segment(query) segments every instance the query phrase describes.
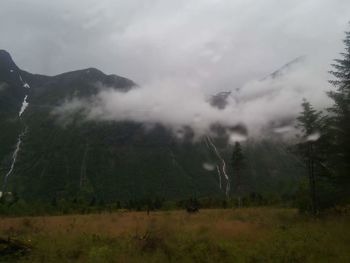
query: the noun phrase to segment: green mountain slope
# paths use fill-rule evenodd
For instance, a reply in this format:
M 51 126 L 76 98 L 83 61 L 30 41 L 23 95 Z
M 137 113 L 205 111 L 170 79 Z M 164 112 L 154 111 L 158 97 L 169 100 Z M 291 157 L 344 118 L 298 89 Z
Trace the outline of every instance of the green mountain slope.
M 225 196 L 225 177 L 219 178 L 216 167 L 222 165 L 212 148 L 203 140 L 192 142 L 190 130 L 181 142 L 166 128 L 159 124 L 153 130 L 146 130 L 143 123 L 127 122 L 102 122 L 86 121 L 78 114 L 73 115 L 68 123 L 63 124 L 51 111 L 66 100 L 73 98 L 87 98 L 97 93 L 102 86 L 108 86 L 124 92 L 136 87 L 133 81 L 114 75 L 105 75 L 101 71 L 92 68 L 70 72 L 51 77 L 31 74 L 21 70 L 16 66 L 7 52 L 0 50 L 0 175 L 2 179 L 0 186 L 2 190 L 13 191 L 26 200 L 51 200 L 55 198 L 73 198 L 80 196 L 108 201 L 113 200 L 125 200 L 152 197 L 163 197 L 167 199 L 186 198 L 192 195 L 201 196 Z M 302 169 L 297 164 L 279 143 L 267 141 L 261 142 L 248 141 L 245 146 L 248 163 L 243 175 L 245 191 L 287 193 L 293 193 L 295 182 L 302 173 Z M 231 147 L 221 138 L 212 140 L 225 161 L 231 184 L 230 195 L 234 194 L 235 178 L 229 162 Z M 25 130 L 14 166 L 5 186 L 5 178 L 13 162 L 13 155 L 18 137 Z M 18 115 L 26 94 L 29 105 L 20 118 Z M 215 169 L 203 169 L 205 163 L 211 164 Z

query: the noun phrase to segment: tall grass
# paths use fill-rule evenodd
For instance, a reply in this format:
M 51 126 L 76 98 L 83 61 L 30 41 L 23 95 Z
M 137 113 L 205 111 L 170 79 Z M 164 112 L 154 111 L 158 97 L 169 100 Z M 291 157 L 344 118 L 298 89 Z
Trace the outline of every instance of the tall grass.
M 109 214 L 14 218 L 6 218 L 0 219 L 0 234 L 4 237 L 10 236 L 31 243 L 34 248 L 32 252 L 26 256 L 12 259 L 21 262 L 350 262 L 350 223 L 349 216 L 330 216 L 319 219 L 312 219 L 298 214 L 296 210 L 290 209 L 264 208 L 246 208 L 231 210 L 202 210 L 196 214 L 188 214 L 183 211 L 156 212 L 148 215 L 144 212 L 122 212 Z

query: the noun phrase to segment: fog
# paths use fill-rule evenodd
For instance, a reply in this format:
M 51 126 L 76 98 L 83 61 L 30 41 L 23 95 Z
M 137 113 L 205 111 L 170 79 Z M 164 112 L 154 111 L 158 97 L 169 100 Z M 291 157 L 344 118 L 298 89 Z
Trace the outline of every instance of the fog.
M 160 80 L 148 85 L 137 87 L 125 93 L 108 87 L 99 87 L 101 91 L 94 97 L 84 100 L 73 99 L 65 102 L 54 112 L 64 116 L 77 111 L 82 111 L 88 120 L 107 120 L 124 121 L 128 120 L 152 124 L 161 123 L 176 132 L 186 127 L 191 127 L 198 136 L 211 133 L 212 124 L 218 124 L 229 127 L 240 125 L 246 126 L 251 136 L 260 135 L 263 130 L 270 126 L 275 129 L 275 133 L 289 133 L 288 127 L 293 124 L 292 120 L 301 112 L 301 104 L 303 97 L 311 100 L 318 109 L 326 106 L 330 103 L 325 91 L 329 90 L 327 83 L 327 71 L 323 70 L 323 76 L 321 67 L 311 59 L 305 58 L 290 65 L 286 68 L 282 68 L 275 77 L 269 76 L 262 79 L 249 81 L 240 88 L 231 90 L 231 94 L 227 98 L 227 106 L 223 109 L 219 109 L 210 104 L 211 95 L 204 91 L 200 85 L 179 79 Z M 233 141 L 244 140 L 237 135 L 232 135 Z
M 264 1 L 242 0 L 186 0 L 174 1 L 148 0 L 112 1 L 108 0 L 94 1 L 61 1 L 57 2 L 40 0 L 24 1 L 12 0 L 2 2 L 0 13 L 0 29 L 2 33 L 0 47 L 9 51 L 19 66 L 32 72 L 53 75 L 71 70 L 93 66 L 106 72 L 124 76 L 136 82 L 140 87 L 127 93 L 120 93 L 107 88 L 95 97 L 84 101 L 73 100 L 67 102 L 54 112 L 65 115 L 78 108 L 83 109 L 87 119 L 104 120 L 130 120 L 151 123 L 159 122 L 175 130 L 188 125 L 199 134 L 207 133 L 212 124 L 234 125 L 241 123 L 247 126 L 250 134 L 258 134 L 271 122 L 294 118 L 299 112 L 302 99 L 306 98 L 320 110 L 330 104 L 325 92 L 331 88 L 327 81 L 331 76 L 327 73 L 333 60 L 343 50 L 342 39 L 348 27 L 350 2 L 346 0 L 306 0 L 288 1 L 268 0 Z M 226 108 L 222 110 L 212 107 L 208 101 L 212 95 L 222 91 L 231 91 Z M 267 76 L 288 62 L 300 56 L 306 57 L 286 69 L 276 79 Z M 274 127 L 280 132 L 285 127 Z

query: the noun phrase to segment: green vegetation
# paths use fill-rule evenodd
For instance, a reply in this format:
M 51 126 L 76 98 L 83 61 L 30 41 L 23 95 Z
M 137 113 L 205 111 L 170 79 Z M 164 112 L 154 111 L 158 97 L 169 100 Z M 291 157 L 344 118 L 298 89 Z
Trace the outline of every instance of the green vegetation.
M 339 204 L 348 204 L 350 201 L 350 178 L 349 174 L 350 168 L 350 64 L 350 32 L 346 32 L 346 37 L 344 41 L 346 52 L 341 54 L 344 59 L 335 59 L 336 63 L 331 65 L 336 70 L 329 72 L 336 78 L 330 81 L 337 89 L 328 93 L 329 96 L 334 102 L 333 106 L 329 109 L 327 114 L 320 111 L 316 111 L 308 101 L 304 100 L 302 104 L 303 111 L 297 119 L 299 127 L 302 133 L 297 148 L 298 155 L 301 157 L 306 168 L 309 180 L 308 185 L 302 184 L 299 190 L 299 209 L 304 212 L 310 212 L 314 215 L 318 214 L 320 211 Z M 309 191 L 309 196 L 305 195 L 305 191 Z
M 35 75 L 19 70 L 10 75 L 9 68 L 18 68 L 14 65 L 1 68 L 3 62 L 0 58 L 0 82 L 6 82 L 8 87 L 0 92 L 0 114 L 4 114 L 0 119 L 0 127 L 7 127 L 0 134 L 0 191 L 4 189 L 3 180 L 11 165 L 13 148 L 16 144 L 17 136 L 27 127 L 13 172 L 8 179 L 7 190 L 16 193 L 19 199 L 29 203 L 51 203 L 55 200 L 85 200 L 88 204 L 94 200 L 106 203 L 125 202 L 159 197 L 169 200 L 185 199 L 191 196 L 202 197 L 212 196 L 216 198 L 225 198 L 224 186 L 220 190 L 217 169 L 209 171 L 203 168 L 203 163 L 218 164 L 217 157 L 203 141 L 193 141 L 193 133 L 190 129 L 186 131 L 182 140 L 177 140 L 167 128 L 157 125 L 150 130 L 145 129 L 144 124 L 131 122 L 108 122 L 84 121 L 84 113 L 78 112 L 64 118 L 60 118 L 52 113 L 53 109 L 68 99 L 75 97 L 87 99 L 97 93 L 95 83 L 107 83 L 116 89 L 123 91 L 130 86 L 130 81 L 117 77 L 112 78 L 96 70 L 90 70 L 88 75 L 85 70 L 71 72 L 52 77 Z M 283 145 L 268 140 L 262 141 L 251 140 L 244 145 L 248 166 L 242 173 L 242 183 L 245 187 L 245 194 L 252 192 L 263 193 L 274 193 L 281 196 L 293 194 L 303 170 L 297 162 L 292 158 L 290 153 L 284 151 Z M 30 105 L 19 121 L 18 112 L 24 96 L 22 84 L 17 77 L 19 73 L 31 86 L 29 100 Z M 224 159 L 229 160 L 232 153 L 231 148 L 227 144 L 227 138 L 214 138 L 214 143 Z M 227 173 L 235 180 L 232 169 L 227 160 Z M 232 186 L 231 193 L 233 198 L 236 189 Z M 1 112 L 3 106 L 7 111 Z
M 345 52 L 341 53 L 342 59 L 336 59 L 335 64 L 331 64 L 334 70 L 330 72 L 335 78 L 330 81 L 337 89 L 328 93 L 329 96 L 334 102 L 333 106 L 329 109 L 329 118 L 330 122 L 329 127 L 333 145 L 332 150 L 330 153 L 330 159 L 332 162 L 332 167 L 334 170 L 334 175 L 337 182 L 338 189 L 340 190 L 343 201 L 348 202 L 350 199 L 350 192 L 349 190 L 350 182 L 350 117 L 350 44 L 350 31 L 346 32 L 346 36 L 344 40 L 345 48 Z
M 201 209 L 206 209 L 221 208 L 225 209 L 239 207 L 238 199 L 233 199 L 227 200 L 224 196 L 223 198 L 207 197 L 197 198 L 193 197 L 176 201 L 166 200 L 161 198 L 147 199 L 133 199 L 123 202 L 118 201 L 105 203 L 103 200 L 93 199 L 89 201 L 85 199 L 53 199 L 51 203 L 45 202 L 26 202 L 21 199 L 17 199 L 16 195 L 4 196 L 0 205 L 0 215 L 7 216 L 27 216 L 50 215 L 83 214 L 101 213 L 105 211 L 112 212 L 116 212 L 120 210 L 131 211 L 168 211 L 181 209 L 195 212 Z M 249 194 L 242 196 L 241 203 L 246 207 L 268 206 L 291 207 L 296 207 L 300 200 L 294 196 L 288 196 L 281 198 L 280 196 L 269 193 L 263 194 L 253 192 Z
M 323 150 L 328 144 L 324 138 L 326 138 L 325 131 L 323 123 L 324 119 L 322 112 L 314 110 L 309 102 L 304 99 L 302 106 L 303 110 L 298 118 L 298 126 L 302 133 L 301 136 L 301 142 L 298 143 L 298 153 L 301 157 L 304 163 L 307 170 L 309 184 L 310 200 L 310 204 L 308 209 L 305 209 L 311 211 L 314 216 L 319 212 L 318 195 L 316 187 L 316 174 L 324 174 L 324 164 L 325 160 L 324 156 L 325 154 Z
M 350 239 L 350 221 L 349 215 L 329 215 L 315 220 L 302 216 L 294 209 L 262 208 L 249 208 L 221 210 L 203 210 L 195 214 L 189 214 L 184 211 L 171 211 L 150 213 L 149 217 L 146 212 L 125 212 L 107 213 L 96 215 L 80 215 L 45 217 L 7 218 L 0 219 L 0 235 L 7 236 L 20 240 L 32 247 L 31 252 L 23 256 L 17 256 L 17 262 L 350 262 L 350 253 L 348 246 Z M 15 261 L 14 256 L 2 258 L 3 262 Z
M 259 262 L 350 262 L 350 222 L 349 217 L 350 187 L 350 31 L 345 38 L 346 51 L 333 67 L 335 91 L 328 92 L 335 104 L 327 111 L 318 111 L 305 99 L 302 103 L 302 110 L 296 121 L 301 133 L 294 144 L 286 145 L 282 141 L 250 139 L 233 147 L 227 146 L 228 136 L 226 128 L 216 126 L 219 136 L 206 145 L 204 141 L 193 141 L 193 131 L 187 130 L 182 140 L 177 140 L 168 129 L 158 124 L 149 132 L 141 123 L 81 121 L 82 112 L 76 112 L 62 121 L 51 111 L 65 99 L 74 97 L 85 98 L 97 94 L 95 82 L 102 82 L 122 91 L 128 90 L 134 83 L 121 77 L 105 75 L 94 68 L 87 79 L 84 70 L 48 77 L 29 74 L 11 65 L 34 85 L 29 108 L 21 120 L 17 117 L 21 84 L 8 73 L 7 64 L 13 63 L 11 59 L 0 65 L 0 73 L 6 69 L 7 74 L 0 74 L 0 81 L 6 83 L 0 97 L 0 125 L 7 128 L 0 135 L 0 175 L 4 176 L 11 166 L 11 150 L 19 133 L 24 129 L 28 131 L 23 138 L 16 164 L 7 186 L 1 185 L 0 210 L 0 261 L 37 262 Z M 230 193 L 222 186 L 220 169 L 227 169 L 234 189 Z M 13 253 L 11 245 L 29 248 L 24 252 Z M 231 165 L 226 165 L 225 160 L 231 160 Z M 37 216 L 17 218 L 13 216 Z
M 239 142 L 236 142 L 234 146 L 231 159 L 231 163 L 232 167 L 236 180 L 236 184 L 238 199 L 238 207 L 242 207 L 242 196 L 241 173 L 244 166 L 244 160 L 245 158 L 242 152 L 242 150 L 241 146 Z

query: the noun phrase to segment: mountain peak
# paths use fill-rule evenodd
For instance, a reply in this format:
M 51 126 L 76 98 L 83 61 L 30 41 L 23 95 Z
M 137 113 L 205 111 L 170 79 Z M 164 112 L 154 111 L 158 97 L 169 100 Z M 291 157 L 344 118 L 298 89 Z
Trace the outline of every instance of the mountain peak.
M 224 92 L 220 92 L 214 95 L 210 98 L 210 104 L 215 107 L 221 110 L 225 108 L 228 103 L 227 99 L 231 94 L 233 92 L 229 91 L 222 91 Z
M 5 50 L 0 49 L 0 56 L 2 57 L 3 56 L 7 56 L 11 58 L 10 54 L 8 54 L 10 53 Z
M 10 54 L 10 53 L 5 50 L 0 50 L 0 68 L 5 69 L 11 70 L 18 69 L 17 65 L 14 62 Z
M 265 79 L 267 78 L 271 78 L 273 79 L 283 75 L 285 71 L 286 71 L 295 65 L 301 63 L 305 61 L 306 57 L 307 56 L 304 55 L 297 57 L 294 59 L 285 64 L 281 67 L 273 72 L 267 77 L 263 78 Z

